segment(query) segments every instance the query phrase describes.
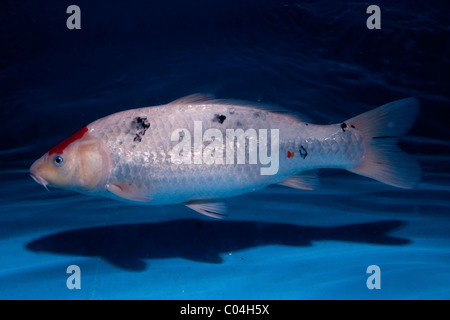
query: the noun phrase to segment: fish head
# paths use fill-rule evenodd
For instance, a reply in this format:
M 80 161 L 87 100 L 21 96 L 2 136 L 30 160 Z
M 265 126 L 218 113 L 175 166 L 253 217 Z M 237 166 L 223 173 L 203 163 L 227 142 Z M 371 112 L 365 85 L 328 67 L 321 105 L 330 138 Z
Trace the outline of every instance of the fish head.
M 96 138 L 89 133 L 87 127 L 85 127 L 50 150 L 40 158 L 33 163 L 30 169 L 31 177 L 38 183 L 42 185 L 48 190 L 47 186 L 72 190 L 81 192 L 94 193 L 100 191 L 105 187 L 110 171 L 110 164 L 109 155 L 101 139 Z

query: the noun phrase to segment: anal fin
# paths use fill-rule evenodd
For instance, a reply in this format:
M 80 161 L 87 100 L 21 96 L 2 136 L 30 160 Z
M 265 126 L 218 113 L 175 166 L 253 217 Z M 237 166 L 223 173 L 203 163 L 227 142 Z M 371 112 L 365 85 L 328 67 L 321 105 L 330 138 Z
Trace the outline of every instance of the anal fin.
M 195 211 L 207 216 L 214 218 L 222 219 L 227 217 L 227 207 L 225 202 L 221 199 L 213 199 L 209 200 L 192 200 L 185 203 L 185 205 Z

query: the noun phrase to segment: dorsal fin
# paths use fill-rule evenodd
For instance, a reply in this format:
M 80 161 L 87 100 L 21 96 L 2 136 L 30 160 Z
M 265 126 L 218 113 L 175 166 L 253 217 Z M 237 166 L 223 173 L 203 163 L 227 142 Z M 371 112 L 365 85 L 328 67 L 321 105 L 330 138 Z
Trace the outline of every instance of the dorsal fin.
M 208 94 L 196 93 L 174 100 L 166 105 L 183 105 L 203 103 L 207 102 L 213 104 L 217 104 L 233 106 L 237 106 L 257 108 L 261 110 L 277 113 L 282 113 L 293 117 L 300 121 L 312 123 L 311 119 L 307 116 L 300 113 L 296 111 L 288 110 L 284 108 L 274 105 L 261 102 L 249 101 L 245 100 L 233 99 L 216 99 L 213 94 Z
M 203 102 L 215 99 L 215 96 L 211 94 L 207 94 L 197 93 L 196 94 L 192 94 L 175 100 L 167 104 L 170 105 L 182 105 Z
M 297 111 L 289 110 L 280 106 L 264 102 L 252 101 L 236 99 L 215 99 L 207 102 L 214 103 L 224 105 L 237 106 L 235 105 L 246 107 L 258 108 L 258 109 L 274 113 L 279 113 L 287 115 L 301 121 L 306 122 L 312 123 L 312 120 L 307 116 Z

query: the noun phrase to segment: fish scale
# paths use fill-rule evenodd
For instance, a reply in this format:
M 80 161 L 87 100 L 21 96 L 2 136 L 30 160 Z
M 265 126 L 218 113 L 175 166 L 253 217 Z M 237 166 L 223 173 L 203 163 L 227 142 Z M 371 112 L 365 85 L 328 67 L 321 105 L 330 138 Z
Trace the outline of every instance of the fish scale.
M 231 196 L 262 188 L 270 184 L 277 183 L 296 172 L 326 166 L 337 166 L 343 164 L 350 166 L 358 163 L 362 155 L 362 144 L 353 145 L 344 152 L 340 149 L 351 144 L 358 132 L 349 130 L 343 133 L 339 126 L 322 126 L 310 125 L 306 127 L 303 122 L 287 114 L 270 112 L 256 107 L 221 104 L 200 103 L 187 105 L 181 104 L 146 108 L 122 112 L 97 121 L 88 126 L 95 136 L 102 139 L 110 152 L 113 169 L 107 183 L 128 183 L 141 192 L 152 197 L 154 203 L 170 203 L 174 201 L 183 202 L 193 198 L 199 199 Z M 277 174 L 270 176 L 261 176 L 260 172 L 261 164 L 253 164 L 175 164 L 171 163 L 170 152 L 174 145 L 170 138 L 172 132 L 182 129 L 190 132 L 192 138 L 194 130 L 194 121 L 201 121 L 204 131 L 211 128 L 218 128 L 225 138 L 227 129 L 234 128 L 239 124 L 244 131 L 248 129 L 280 129 L 280 167 Z M 132 140 L 136 132 L 131 124 L 138 117 L 147 119 L 151 125 L 139 143 Z M 308 158 L 302 159 L 297 150 L 303 144 L 307 145 L 309 150 Z M 285 155 L 290 148 L 299 155 L 293 159 L 287 159 Z M 307 137 L 312 137 L 319 131 L 324 140 L 313 139 L 306 143 Z M 144 154 L 157 151 L 157 159 L 152 159 Z M 222 124 L 217 121 L 217 115 L 225 115 L 226 119 Z M 208 144 L 202 143 L 202 149 Z M 327 146 L 327 139 L 332 143 Z

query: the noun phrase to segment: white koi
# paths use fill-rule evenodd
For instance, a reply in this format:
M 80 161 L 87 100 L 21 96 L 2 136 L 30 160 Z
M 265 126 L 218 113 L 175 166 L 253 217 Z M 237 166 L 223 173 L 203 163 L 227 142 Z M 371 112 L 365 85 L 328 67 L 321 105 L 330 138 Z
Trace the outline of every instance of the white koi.
M 44 186 L 57 187 L 137 203 L 153 205 L 182 203 L 203 214 L 214 217 L 223 217 L 226 213 L 226 206 L 221 199 L 261 189 L 271 184 L 280 184 L 299 189 L 314 189 L 316 182 L 315 175 L 309 170 L 323 168 L 335 168 L 344 169 L 401 188 L 412 188 L 420 181 L 420 164 L 396 146 L 398 139 L 410 129 L 419 111 L 418 99 L 408 98 L 392 102 L 341 123 L 326 125 L 319 125 L 304 121 L 295 116 L 251 103 L 239 101 L 218 100 L 206 95 L 195 94 L 174 101 L 166 105 L 134 109 L 116 113 L 93 122 L 51 149 L 32 165 L 30 171 L 34 180 Z

